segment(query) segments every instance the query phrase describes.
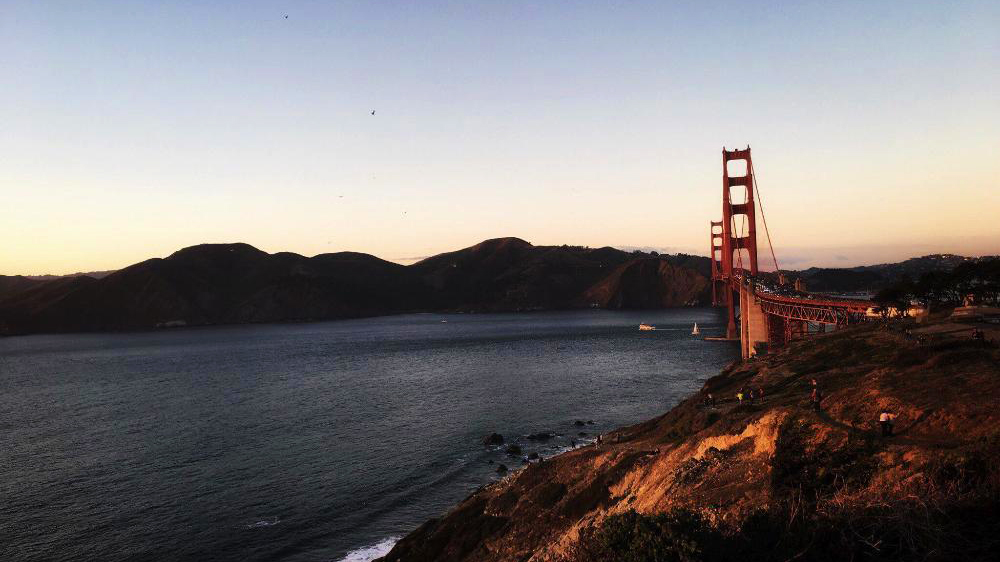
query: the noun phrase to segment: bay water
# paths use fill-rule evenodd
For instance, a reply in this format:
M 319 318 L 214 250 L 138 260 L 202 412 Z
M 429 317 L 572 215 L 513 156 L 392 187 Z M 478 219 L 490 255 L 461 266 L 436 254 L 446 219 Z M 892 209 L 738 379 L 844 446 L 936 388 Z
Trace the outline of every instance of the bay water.
M 507 314 L 417 314 L 320 323 L 195 328 L 134 333 L 47 335 L 0 339 L 0 559 L 34 561 L 86 560 L 361 561 L 383 554 L 397 539 L 430 517 L 441 515 L 476 488 L 495 479 L 499 462 L 517 469 L 522 461 L 480 441 L 493 431 L 546 458 L 618 427 L 662 414 L 739 355 L 735 344 L 702 340 L 724 330 L 722 313 L 709 307 L 646 311 L 578 311 Z M 547 441 L 530 441 L 525 436 L 543 431 L 558 434 Z M 640 321 L 658 326 L 656 331 L 637 331 Z M 690 335 L 696 321 L 703 336 Z

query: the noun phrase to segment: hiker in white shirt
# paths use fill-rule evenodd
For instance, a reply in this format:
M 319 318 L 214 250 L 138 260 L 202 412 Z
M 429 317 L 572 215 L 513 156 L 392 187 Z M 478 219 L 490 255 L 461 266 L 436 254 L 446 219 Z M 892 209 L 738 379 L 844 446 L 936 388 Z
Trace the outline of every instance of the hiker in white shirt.
M 879 416 L 879 423 L 881 427 L 883 437 L 893 436 L 893 421 L 892 421 L 895 416 L 884 409 Z

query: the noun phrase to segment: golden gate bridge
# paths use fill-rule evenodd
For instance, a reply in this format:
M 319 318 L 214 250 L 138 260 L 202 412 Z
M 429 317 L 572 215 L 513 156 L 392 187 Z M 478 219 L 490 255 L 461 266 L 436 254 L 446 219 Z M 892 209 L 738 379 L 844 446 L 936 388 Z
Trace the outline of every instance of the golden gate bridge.
M 710 221 L 711 243 L 711 277 L 713 306 L 726 306 L 727 326 L 725 340 L 740 340 L 742 357 L 746 359 L 819 331 L 825 331 L 827 326 L 841 327 L 865 321 L 873 302 L 807 293 L 802 282 L 788 283 L 788 276 L 780 272 L 761 203 L 760 211 L 775 271 L 774 276 L 759 272 L 756 227 L 756 214 L 760 199 L 749 146 L 740 150 L 723 150 L 722 221 Z M 744 162 L 743 175 L 730 175 L 729 163 Z

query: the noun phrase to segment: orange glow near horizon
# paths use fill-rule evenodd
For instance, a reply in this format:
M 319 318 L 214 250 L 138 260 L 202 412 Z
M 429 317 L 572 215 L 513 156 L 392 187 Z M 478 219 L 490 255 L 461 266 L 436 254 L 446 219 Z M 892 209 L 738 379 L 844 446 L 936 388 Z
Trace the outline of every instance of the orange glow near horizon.
M 268 252 L 290 251 L 306 255 L 350 250 L 404 263 L 497 237 L 516 236 L 536 244 L 635 247 L 708 255 L 708 221 L 721 219 L 721 148 L 751 146 L 766 218 L 782 268 L 880 263 L 931 253 L 1000 254 L 1000 160 L 997 156 L 1000 78 L 1000 6 L 972 1 L 958 7 L 919 2 L 889 7 L 860 2 L 845 8 L 736 3 L 721 11 L 717 6 L 492 4 L 472 11 L 442 4 L 438 10 L 356 3 L 296 6 L 297 18 L 273 18 L 273 7 L 254 2 L 232 7 L 151 5 L 146 9 L 13 4 L 0 27 L 8 87 L 0 91 L 0 198 L 0 274 L 58 274 L 119 268 L 203 242 L 246 242 Z M 771 263 L 762 237 L 761 265 Z M 740 39 L 740 57 L 732 57 L 734 36 Z

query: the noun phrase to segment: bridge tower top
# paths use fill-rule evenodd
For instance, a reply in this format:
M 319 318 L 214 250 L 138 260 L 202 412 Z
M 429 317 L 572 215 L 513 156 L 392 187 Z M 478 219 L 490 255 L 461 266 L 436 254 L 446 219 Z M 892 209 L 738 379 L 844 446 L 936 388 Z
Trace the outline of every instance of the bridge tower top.
M 755 276 L 758 272 L 757 245 L 755 221 L 754 182 L 750 146 L 745 149 L 727 150 L 723 147 L 723 193 L 722 274 L 731 279 L 735 269 L 748 270 L 750 274 Z M 745 167 L 742 171 L 745 175 L 730 175 L 729 163 L 735 161 L 745 161 Z M 748 261 L 744 264 L 741 250 L 746 250 Z M 737 257 L 734 265 L 734 252 Z

